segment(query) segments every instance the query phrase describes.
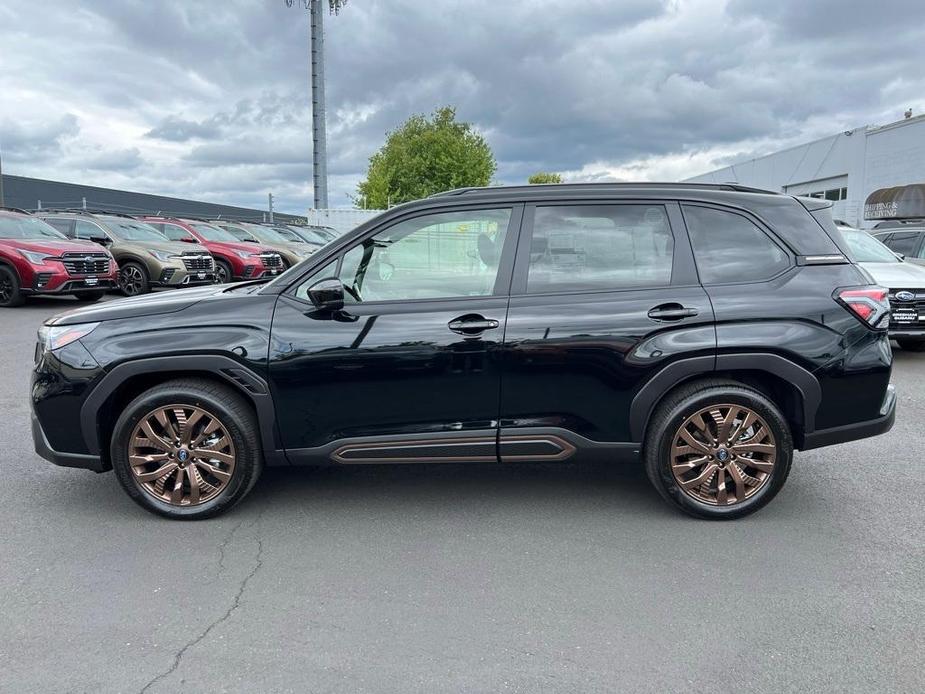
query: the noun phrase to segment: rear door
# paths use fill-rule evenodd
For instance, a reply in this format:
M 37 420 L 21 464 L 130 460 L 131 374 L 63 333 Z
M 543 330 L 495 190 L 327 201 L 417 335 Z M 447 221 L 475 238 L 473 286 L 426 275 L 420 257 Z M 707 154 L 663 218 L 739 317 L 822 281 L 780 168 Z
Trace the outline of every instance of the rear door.
M 691 251 L 676 202 L 660 200 L 611 203 L 556 203 L 528 205 L 517 254 L 505 340 L 501 403 L 502 413 L 500 454 L 503 460 L 565 458 L 576 444 L 609 456 L 622 448 L 637 451 L 649 410 L 633 404 L 645 384 L 670 364 L 688 359 L 699 369 L 711 370 L 715 353 L 715 334 L 711 303 L 697 279 Z

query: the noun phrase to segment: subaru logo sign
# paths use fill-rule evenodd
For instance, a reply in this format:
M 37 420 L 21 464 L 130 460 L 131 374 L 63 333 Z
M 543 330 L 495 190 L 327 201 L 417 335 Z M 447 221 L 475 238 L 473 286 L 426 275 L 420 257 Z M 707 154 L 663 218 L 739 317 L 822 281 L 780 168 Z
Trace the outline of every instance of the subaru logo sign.
M 915 294 L 911 292 L 907 291 L 901 291 L 896 293 L 895 298 L 901 301 L 913 301 L 915 298 Z

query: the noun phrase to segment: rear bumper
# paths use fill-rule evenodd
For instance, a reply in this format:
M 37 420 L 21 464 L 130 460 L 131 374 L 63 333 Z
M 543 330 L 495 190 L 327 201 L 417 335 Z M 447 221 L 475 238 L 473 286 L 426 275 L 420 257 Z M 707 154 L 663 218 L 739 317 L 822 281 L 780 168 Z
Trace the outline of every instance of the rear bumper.
M 32 412 L 31 424 L 34 447 L 37 454 L 44 459 L 58 466 L 87 469 L 96 472 L 102 472 L 107 471 L 99 456 L 82 454 L 60 453 L 52 448 L 35 414 Z
M 805 435 L 802 450 L 809 450 L 875 436 L 888 432 L 892 427 L 895 421 L 896 398 L 894 385 L 889 384 L 880 412 L 880 416 L 874 419 L 838 427 L 816 431 Z

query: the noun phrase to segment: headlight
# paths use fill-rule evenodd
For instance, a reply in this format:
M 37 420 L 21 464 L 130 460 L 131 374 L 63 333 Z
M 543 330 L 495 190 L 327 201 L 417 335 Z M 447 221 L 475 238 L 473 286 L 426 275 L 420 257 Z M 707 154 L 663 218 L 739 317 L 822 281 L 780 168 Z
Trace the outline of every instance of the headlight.
M 240 250 L 235 250 L 236 255 L 243 259 L 247 259 L 249 258 L 258 256 L 260 254 L 254 254 L 248 251 Z
M 162 251 L 149 249 L 148 252 L 153 256 L 159 260 L 163 261 L 167 261 L 175 259 L 179 259 L 181 256 L 173 253 Z
M 43 346 L 46 351 L 56 350 L 84 337 L 94 330 L 99 325 L 99 321 L 94 323 L 79 324 L 64 326 L 42 326 L 38 332 L 39 341 Z
M 44 252 L 27 251 L 27 250 L 18 249 L 18 252 L 30 262 L 30 263 L 38 265 L 43 264 L 46 259 L 54 258 L 54 256 Z

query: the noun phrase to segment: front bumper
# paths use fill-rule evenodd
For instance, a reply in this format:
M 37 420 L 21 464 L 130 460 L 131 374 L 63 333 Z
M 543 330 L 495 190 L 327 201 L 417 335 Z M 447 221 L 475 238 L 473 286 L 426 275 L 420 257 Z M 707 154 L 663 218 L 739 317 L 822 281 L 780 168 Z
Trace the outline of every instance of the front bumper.
M 82 454 L 62 453 L 54 450 L 48 440 L 34 411 L 31 416 L 31 424 L 34 447 L 37 454 L 44 459 L 59 466 L 85 469 L 100 473 L 107 470 L 99 456 Z
M 23 294 L 34 295 L 51 295 L 70 294 L 82 292 L 101 291 L 107 291 L 118 287 L 115 277 L 108 276 L 98 277 L 68 277 L 64 280 L 55 282 L 41 282 L 37 281 L 30 287 L 22 287 Z
M 151 281 L 151 285 L 157 287 L 177 287 L 213 284 L 215 280 L 214 268 L 206 270 L 188 270 L 184 265 L 171 265 L 163 268 L 159 275 L 152 276 Z
M 888 432 L 892 428 L 895 421 L 896 400 L 895 387 L 889 383 L 880 412 L 880 416 L 874 419 L 833 428 L 816 431 L 805 435 L 802 450 L 809 450 L 875 436 Z

